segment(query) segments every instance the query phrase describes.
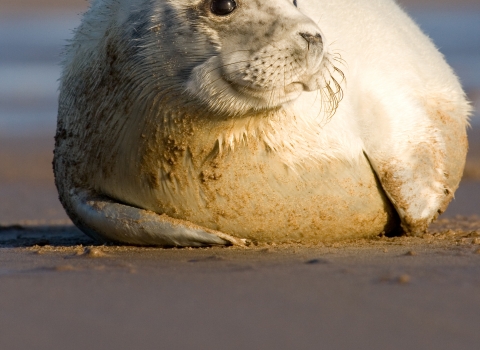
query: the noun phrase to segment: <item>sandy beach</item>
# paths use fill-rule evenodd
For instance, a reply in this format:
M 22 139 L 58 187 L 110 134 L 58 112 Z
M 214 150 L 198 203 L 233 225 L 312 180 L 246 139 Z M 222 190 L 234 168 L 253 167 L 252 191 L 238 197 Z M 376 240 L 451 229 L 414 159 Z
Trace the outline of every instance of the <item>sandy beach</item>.
M 315 246 L 265 244 L 246 248 L 164 249 L 103 245 L 90 239 L 73 226 L 58 201 L 51 168 L 54 130 L 30 135 L 0 136 L 0 300 L 0 349 L 319 349 L 328 348 L 351 349 L 476 349 L 480 343 L 478 328 L 480 321 L 480 128 L 474 125 L 469 131 L 470 148 L 463 180 L 450 209 L 421 237 L 387 237 Z M 85 0 L 0 0 L 0 14 L 26 14 L 38 11 L 79 13 L 87 7 Z M 405 7 L 452 7 L 451 1 L 429 0 L 419 1 L 403 0 Z M 479 8 L 479 0 L 463 0 L 454 4 Z
M 475 349 L 480 339 L 477 326 L 479 319 L 480 258 L 477 234 L 469 233 L 464 237 L 453 231 L 416 239 L 386 239 L 325 247 L 287 247 L 265 246 L 246 250 L 233 248 L 185 249 L 166 249 L 94 246 L 73 228 L 50 228 L 42 232 L 11 229 L 1 234 L 2 247 L 0 257 L 0 303 L 1 311 L 0 346 L 4 349 L 285 349 L 351 348 L 362 349 Z

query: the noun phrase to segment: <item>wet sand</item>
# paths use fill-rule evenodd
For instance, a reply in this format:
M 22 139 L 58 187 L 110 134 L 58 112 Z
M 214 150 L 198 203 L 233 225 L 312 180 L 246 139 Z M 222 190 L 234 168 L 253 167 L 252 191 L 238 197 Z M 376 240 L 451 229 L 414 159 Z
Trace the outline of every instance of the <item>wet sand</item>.
M 480 196 L 480 130 L 470 129 L 469 135 L 471 145 L 463 182 L 447 212 L 423 237 L 414 238 L 404 237 L 354 241 L 325 246 L 264 245 L 247 248 L 165 249 L 98 245 L 73 226 L 57 200 L 51 167 L 53 134 L 26 138 L 0 137 L 0 311 L 0 349 L 320 349 L 325 348 L 386 349 L 475 349 L 480 345 Z M 15 2 L 16 10 L 66 8 L 80 10 L 85 7 L 85 1 L 24 0 Z M 447 1 L 409 1 L 404 4 L 449 6 Z M 10 3 L 2 0 L 0 10 Z M 461 2 L 477 4 L 477 0 Z
M 460 218 L 439 223 L 435 228 L 439 233 L 417 238 L 384 238 L 326 246 L 262 246 L 249 248 L 165 249 L 107 246 L 97 246 L 73 227 L 4 228 L 0 235 L 0 348 L 5 349 L 270 349 L 321 349 L 325 348 L 356 349 L 475 349 L 480 341 L 478 326 L 480 319 L 480 239 L 478 219 Z

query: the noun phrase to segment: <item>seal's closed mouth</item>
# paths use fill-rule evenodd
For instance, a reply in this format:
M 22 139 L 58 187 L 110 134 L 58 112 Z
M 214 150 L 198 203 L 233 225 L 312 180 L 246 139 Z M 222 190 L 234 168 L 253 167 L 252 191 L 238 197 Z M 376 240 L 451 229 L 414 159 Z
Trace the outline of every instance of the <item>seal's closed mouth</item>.
M 279 104 L 287 102 L 296 99 L 302 92 L 307 90 L 304 83 L 298 82 L 293 82 L 277 88 L 273 89 L 268 89 L 256 87 L 250 84 L 249 85 L 241 84 L 231 80 L 224 76 L 221 76 L 224 80 L 235 92 L 243 95 L 247 95 L 247 97 L 252 97 L 256 99 L 267 100 L 273 104 Z

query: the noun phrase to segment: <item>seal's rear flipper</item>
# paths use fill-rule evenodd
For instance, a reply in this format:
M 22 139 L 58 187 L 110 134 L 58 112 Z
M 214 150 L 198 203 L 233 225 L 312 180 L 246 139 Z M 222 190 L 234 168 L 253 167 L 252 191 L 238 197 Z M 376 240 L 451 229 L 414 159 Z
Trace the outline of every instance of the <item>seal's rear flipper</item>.
M 198 226 L 183 220 L 174 219 L 166 215 L 160 215 L 151 211 L 141 209 L 115 202 L 105 197 L 93 195 L 86 191 L 71 191 L 70 196 L 71 204 L 70 208 L 75 212 L 76 223 L 85 233 L 94 238 L 106 241 L 111 241 L 137 245 L 162 246 L 195 247 L 218 245 L 245 245 L 244 241 L 219 232 Z

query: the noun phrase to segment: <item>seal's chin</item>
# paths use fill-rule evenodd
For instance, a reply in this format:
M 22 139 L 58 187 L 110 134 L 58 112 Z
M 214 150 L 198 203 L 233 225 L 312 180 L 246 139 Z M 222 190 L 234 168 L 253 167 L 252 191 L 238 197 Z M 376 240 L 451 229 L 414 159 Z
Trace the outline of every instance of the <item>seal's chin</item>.
M 194 68 L 186 84 L 186 92 L 214 113 L 219 113 L 234 116 L 238 116 L 258 111 L 273 110 L 277 109 L 283 105 L 296 99 L 301 95 L 303 91 L 311 91 L 311 86 L 302 82 L 292 82 L 280 87 L 271 89 L 260 88 L 227 78 L 220 70 L 211 67 L 219 66 L 212 59 Z
M 273 109 L 277 108 L 283 104 L 297 99 L 305 89 L 304 84 L 297 82 L 291 83 L 276 89 L 267 89 L 255 88 L 236 83 L 236 82 L 228 80 L 224 78 L 226 84 L 230 85 L 231 89 L 235 91 L 236 95 L 243 95 L 242 97 L 251 101 L 254 106 L 259 109 Z

